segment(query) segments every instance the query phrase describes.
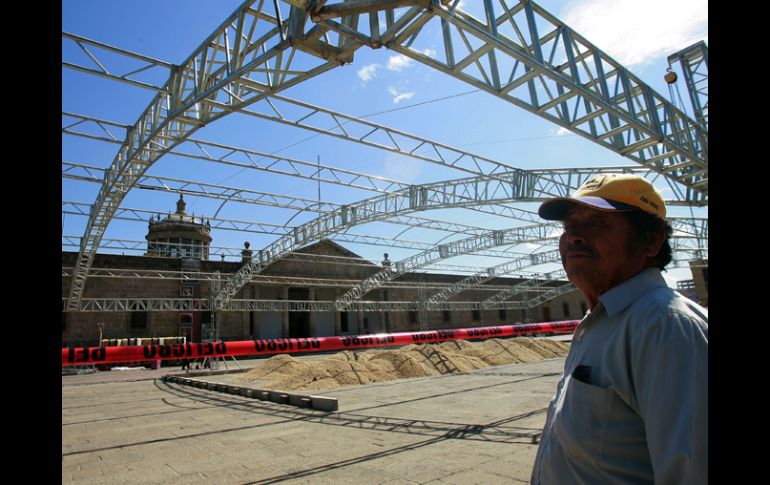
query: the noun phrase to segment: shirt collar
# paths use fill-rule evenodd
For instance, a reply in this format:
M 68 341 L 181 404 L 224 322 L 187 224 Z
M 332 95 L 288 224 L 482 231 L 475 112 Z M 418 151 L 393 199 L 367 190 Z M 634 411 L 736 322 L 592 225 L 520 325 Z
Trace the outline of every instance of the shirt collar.
M 600 296 L 599 298 L 609 317 L 623 310 L 636 300 L 643 294 L 656 287 L 667 286 L 665 281 L 658 268 L 647 268 L 631 278 L 617 285 Z

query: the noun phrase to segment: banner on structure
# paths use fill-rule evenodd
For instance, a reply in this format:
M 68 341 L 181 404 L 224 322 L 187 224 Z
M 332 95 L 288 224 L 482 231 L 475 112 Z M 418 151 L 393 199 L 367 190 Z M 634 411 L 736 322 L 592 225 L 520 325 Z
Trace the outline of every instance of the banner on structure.
M 280 354 L 281 353 L 304 353 L 393 346 L 469 339 L 507 337 L 538 333 L 566 334 L 573 333 L 579 322 L 578 320 L 567 321 L 497 326 L 408 332 L 384 334 L 251 340 L 245 341 L 221 341 L 160 345 L 89 347 L 71 347 L 62 349 L 62 366 L 75 365 L 133 362 L 175 359 L 188 359 Z

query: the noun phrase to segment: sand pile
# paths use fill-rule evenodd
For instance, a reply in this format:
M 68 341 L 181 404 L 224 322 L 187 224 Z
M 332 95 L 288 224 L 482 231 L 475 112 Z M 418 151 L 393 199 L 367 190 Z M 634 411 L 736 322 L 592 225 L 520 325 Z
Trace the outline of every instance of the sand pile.
M 480 342 L 452 341 L 435 344 L 408 345 L 395 350 L 375 349 L 339 352 L 331 356 L 317 359 L 299 359 L 283 354 L 274 356 L 258 364 L 252 369 L 235 377 L 236 381 L 258 384 L 260 388 L 282 390 L 326 390 L 340 387 L 388 381 L 406 378 L 424 377 L 450 373 L 464 372 L 491 366 L 538 361 L 550 358 L 565 356 L 569 347 L 569 343 L 547 339 L 534 339 L 526 337 L 518 337 L 514 339 L 490 339 Z

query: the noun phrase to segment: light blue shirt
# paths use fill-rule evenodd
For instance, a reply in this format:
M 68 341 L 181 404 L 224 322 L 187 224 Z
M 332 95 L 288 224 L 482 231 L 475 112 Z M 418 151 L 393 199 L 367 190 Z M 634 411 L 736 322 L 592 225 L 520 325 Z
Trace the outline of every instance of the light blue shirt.
M 708 484 L 708 311 L 667 286 L 658 268 L 649 268 L 599 296 L 599 302 L 577 327 L 554 398 L 550 403 L 531 478 L 532 484 L 600 484 L 607 483 Z

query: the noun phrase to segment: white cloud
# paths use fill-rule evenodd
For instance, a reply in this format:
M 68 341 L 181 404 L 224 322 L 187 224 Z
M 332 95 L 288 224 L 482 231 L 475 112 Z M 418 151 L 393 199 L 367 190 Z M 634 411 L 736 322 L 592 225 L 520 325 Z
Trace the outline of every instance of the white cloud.
M 426 48 L 421 52 L 425 55 L 431 57 L 433 57 L 437 55 L 437 51 L 434 51 L 436 50 L 430 48 Z
M 702 40 L 707 41 L 708 27 L 708 0 L 647 0 L 643 3 L 636 0 L 582 0 L 570 4 L 560 16 L 562 21 L 601 50 L 626 67 L 664 59 L 669 55 Z
M 366 82 L 376 77 L 376 73 L 377 69 L 381 67 L 379 64 L 371 64 L 364 66 L 356 72 L 358 76 L 362 81 Z
M 418 163 L 413 159 L 397 154 L 387 153 L 383 166 L 384 170 L 383 176 L 398 180 L 404 183 L 410 183 L 416 180 L 419 175 L 424 164 Z
M 560 126 L 556 132 L 556 136 L 563 136 L 570 135 L 573 133 L 568 129 Z
M 399 55 L 390 56 L 388 60 L 387 69 L 391 71 L 400 72 L 405 69 L 411 65 L 412 61 L 411 59 L 401 54 L 397 54 Z
M 412 59 L 402 54 L 398 54 L 389 57 L 387 67 L 388 70 L 396 72 L 400 72 L 415 65 L 414 64 Z M 425 48 L 423 51 L 417 51 L 424 55 L 429 57 L 433 57 L 437 55 L 437 51 L 433 49 L 429 48 Z
M 410 99 L 417 93 L 413 92 L 399 92 L 396 88 L 392 86 L 388 86 L 387 90 L 390 95 L 394 96 L 393 101 L 396 105 L 401 101 Z

